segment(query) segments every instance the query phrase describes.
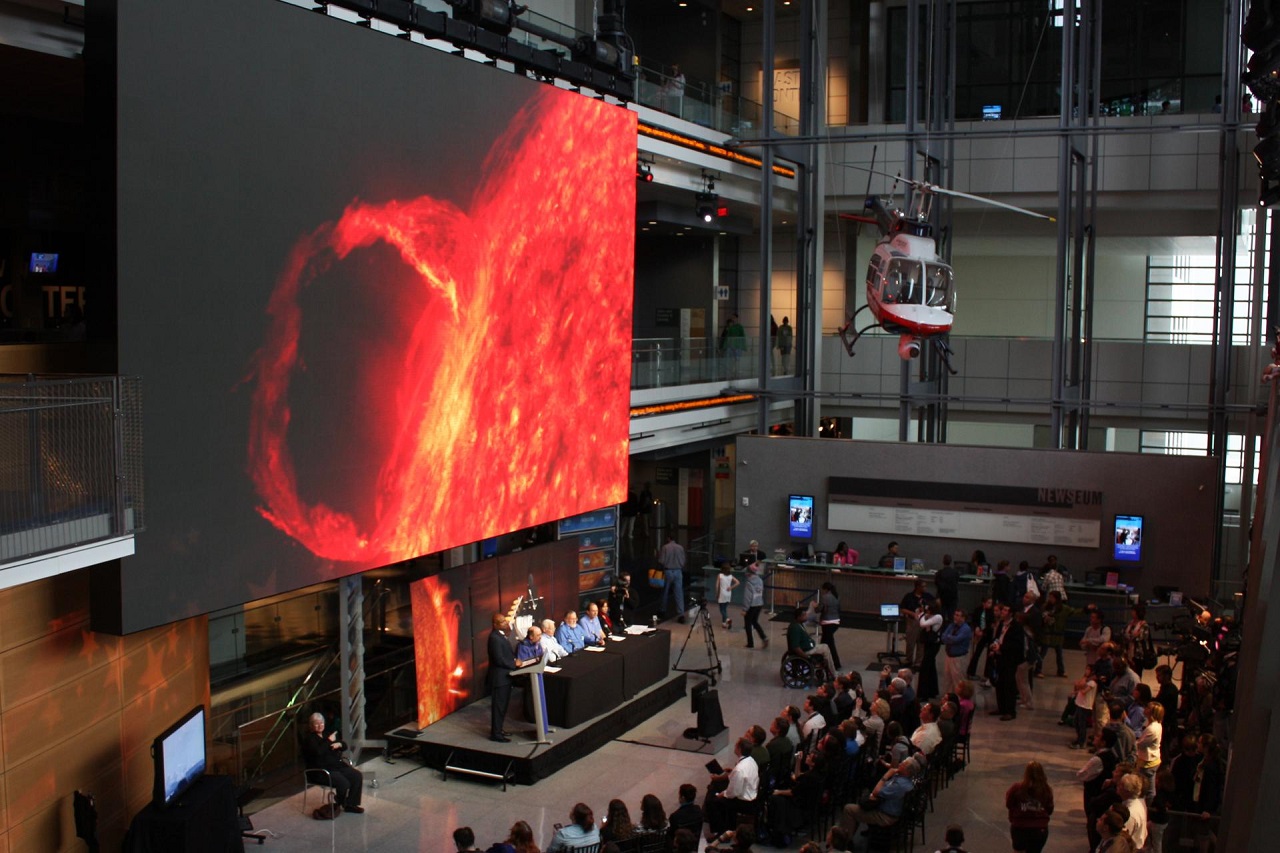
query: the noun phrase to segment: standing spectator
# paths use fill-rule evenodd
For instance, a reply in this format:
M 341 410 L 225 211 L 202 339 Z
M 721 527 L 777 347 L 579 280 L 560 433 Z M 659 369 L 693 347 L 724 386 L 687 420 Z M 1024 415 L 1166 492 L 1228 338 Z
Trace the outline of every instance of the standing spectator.
M 939 602 L 935 599 L 926 604 L 924 614 L 920 620 L 920 634 L 921 660 L 917 696 L 922 701 L 931 700 L 939 694 L 939 683 L 937 669 L 937 656 L 941 646 L 941 633 L 944 619 L 939 610 Z
M 728 606 L 731 602 L 732 592 L 740 583 L 737 579 L 732 576 L 732 565 L 726 560 L 720 567 L 720 572 L 716 579 L 716 595 L 723 628 L 727 630 L 731 629 L 732 620 L 728 615 Z
M 784 316 L 780 327 L 777 332 L 777 344 L 781 358 L 782 375 L 790 375 L 792 371 L 791 360 L 794 338 L 794 329 L 789 323 L 789 318 Z
M 1150 637 L 1150 628 L 1145 619 L 1146 607 L 1142 602 L 1136 602 L 1131 609 L 1131 619 L 1123 629 L 1123 643 L 1124 655 L 1136 677 L 1140 680 L 1143 670 L 1143 659 Z
M 1111 643 L 1111 629 L 1103 623 L 1102 612 L 1095 607 L 1088 608 L 1089 616 L 1089 623 L 1080 642 L 1080 647 L 1086 652 L 1086 663 L 1093 665 L 1097 663 L 1099 655 L 1099 648 L 1105 643 Z
M 743 583 L 743 605 L 745 609 L 744 622 L 747 648 L 754 648 L 754 633 L 758 633 L 764 648 L 768 648 L 769 640 L 764 630 L 759 623 L 759 618 L 763 607 L 764 583 L 761 574 L 761 563 L 755 562 L 747 567 L 746 579 Z
M 731 371 L 731 378 L 737 378 L 739 374 L 739 360 L 746 350 L 746 341 L 745 330 L 735 312 L 729 318 L 721 334 L 721 348 L 730 357 Z
M 1098 844 L 1094 849 L 1095 853 L 1137 853 L 1138 849 L 1125 828 L 1126 817 L 1119 809 L 1112 807 L 1098 817 L 1095 823 L 1097 833 L 1100 839 Z
M 629 487 L 626 499 L 620 507 L 620 536 L 629 539 L 633 538 L 635 522 L 639 507 L 639 498 L 634 489 Z
M 958 607 L 960 573 L 953 564 L 951 554 L 943 554 L 941 567 L 935 574 L 934 580 L 937 597 L 941 603 L 940 612 L 949 616 Z
M 1071 742 L 1070 746 L 1075 749 L 1082 749 L 1086 745 L 1089 731 L 1093 730 L 1093 710 L 1096 697 L 1097 684 L 1093 676 L 1093 667 L 1086 664 L 1085 673 L 1075 684 L 1074 701 L 1074 721 L 1076 732 L 1076 738 Z
M 1136 846 L 1141 849 L 1145 846 L 1147 838 L 1147 811 L 1145 802 L 1142 797 L 1143 791 L 1142 777 L 1135 773 L 1126 773 L 1116 784 L 1116 792 L 1120 799 L 1120 805 L 1128 811 L 1128 818 L 1125 824 L 1125 828 Z
M 1006 604 L 997 604 L 997 612 L 1001 619 L 989 653 L 995 656 L 997 710 L 989 713 L 999 713 L 1001 721 L 1011 721 L 1017 717 L 1018 691 L 1016 680 L 1018 666 L 1024 661 L 1025 655 L 1026 634 L 1013 619 L 1011 608 Z
M 1036 670 L 1037 677 L 1044 677 L 1043 666 L 1050 649 L 1054 651 L 1056 659 L 1057 677 L 1066 677 L 1063 653 L 1066 625 L 1069 609 L 1064 605 L 1061 593 L 1055 590 L 1046 593 L 1046 601 L 1042 612 L 1041 643 Z
M 664 571 L 664 583 L 660 610 L 665 612 L 669 592 L 672 597 L 675 610 L 680 622 L 685 622 L 685 605 L 683 583 L 683 571 L 686 560 L 686 551 L 675 539 L 674 535 L 668 534 L 666 541 L 658 553 L 659 562 Z
M 1042 612 L 1036 607 L 1037 593 L 1029 588 L 1023 595 L 1021 609 L 1016 618 L 1018 624 L 1025 634 L 1024 643 L 1024 660 L 1019 664 L 1016 675 L 1021 707 L 1030 710 L 1034 709 L 1031 687 L 1031 675 L 1039 659 L 1038 646 L 1042 625 Z
M 920 645 L 920 637 L 921 629 L 920 620 L 925 614 L 926 605 L 934 600 L 934 596 L 925 590 L 925 580 L 917 578 L 914 583 L 913 590 L 905 595 L 900 602 L 900 612 L 905 624 L 906 648 L 906 664 L 911 667 L 918 667 L 924 650 Z M 898 543 L 890 543 L 891 554 Z
M 1047 841 L 1049 820 L 1054 810 L 1053 792 L 1048 783 L 1042 766 L 1037 761 L 1030 761 L 1026 766 L 1022 780 L 1009 788 L 1006 794 L 1006 804 L 1010 825 L 1010 834 L 1013 850 L 1019 853 L 1040 853 Z
M 832 660 L 837 670 L 842 666 L 834 637 L 841 624 L 840 605 L 833 582 L 827 581 L 821 585 L 819 597 L 819 619 L 822 643 L 826 645 L 830 651 Z
M 670 75 L 666 76 L 659 90 L 660 105 L 658 109 L 678 116 L 682 114 L 683 97 L 686 85 L 686 78 L 678 64 L 673 64 Z
M 637 508 L 637 515 L 639 519 L 641 528 L 641 532 L 644 537 L 648 538 L 651 533 L 650 519 L 652 514 L 654 499 L 649 482 L 645 482 L 640 493 Z
M 956 824 L 951 824 L 946 827 L 944 838 L 946 846 L 935 853 L 966 853 L 962 846 L 965 840 L 963 828 Z
M 968 679 L 976 679 L 978 663 L 984 650 L 989 647 L 998 618 L 995 613 L 993 597 L 987 596 L 983 601 L 980 607 L 974 610 L 970 619 L 974 640 L 973 650 L 967 668 Z M 989 654 L 981 682 L 983 686 L 990 686 L 989 675 L 991 668 L 991 658 Z
M 942 693 L 951 693 L 964 678 L 965 661 L 969 654 L 973 631 L 968 623 L 963 609 L 955 607 L 952 614 L 952 620 L 942 632 L 941 641 L 946 650 Z
M 1000 560 L 997 565 L 992 580 L 992 597 L 996 602 L 1014 606 L 1015 602 L 1013 595 L 1013 580 L 1009 570 L 1010 564 L 1008 560 Z
M 1024 560 L 1020 562 L 1018 571 L 1013 579 L 1013 585 L 1012 594 L 1015 605 L 1024 601 L 1027 592 L 1035 592 L 1038 600 L 1040 596 L 1040 591 L 1034 575 L 1031 571 L 1028 561 Z
M 1060 601 L 1064 602 L 1068 600 L 1068 595 L 1065 588 L 1065 578 L 1059 569 L 1055 555 L 1050 555 L 1042 570 L 1041 581 L 1042 593 L 1045 597 L 1052 592 L 1058 592 Z

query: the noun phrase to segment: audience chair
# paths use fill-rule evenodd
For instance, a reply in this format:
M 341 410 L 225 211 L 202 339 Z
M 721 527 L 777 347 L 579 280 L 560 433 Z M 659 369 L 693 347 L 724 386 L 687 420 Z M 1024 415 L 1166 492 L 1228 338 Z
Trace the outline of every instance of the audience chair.
M 307 814 L 307 803 L 309 791 L 313 787 L 322 787 L 323 791 L 323 803 L 332 804 L 336 802 L 336 790 L 333 785 L 330 771 L 318 768 L 308 768 L 303 770 L 304 796 L 302 803 L 302 811 Z

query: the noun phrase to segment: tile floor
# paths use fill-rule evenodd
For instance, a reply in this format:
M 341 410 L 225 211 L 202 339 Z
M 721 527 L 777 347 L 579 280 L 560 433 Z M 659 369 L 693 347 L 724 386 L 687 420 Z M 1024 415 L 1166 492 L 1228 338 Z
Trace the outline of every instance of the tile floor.
M 610 798 L 622 798 L 636 815 L 642 795 L 653 791 L 672 809 L 681 782 L 705 785 L 707 756 L 629 742 L 624 739 L 610 743 L 532 787 L 512 786 L 505 793 L 497 786 L 463 780 L 441 781 L 440 774 L 402 758 L 390 765 L 377 756 L 360 765 L 366 776 L 365 815 L 344 815 L 334 822 L 314 821 L 302 811 L 302 793 L 267 804 L 260 800 L 250 806 L 254 827 L 274 833 L 264 849 L 282 853 L 325 850 L 333 830 L 339 851 L 453 851 L 451 831 L 459 825 L 471 825 L 482 848 L 504 837 L 515 819 L 529 822 L 542 846 L 550 840 L 555 822 L 566 823 L 571 806 L 581 799 L 602 817 Z M 1019 777 L 1026 762 L 1034 757 L 1044 765 L 1055 792 L 1056 805 L 1046 853 L 1087 850 L 1080 788 L 1073 775 L 1089 754 L 1068 749 L 1069 730 L 1055 723 L 1070 691 L 1070 678 L 1035 679 L 1036 711 L 1021 711 L 1016 721 L 1002 722 L 984 712 L 994 706 L 994 690 L 981 690 L 972 741 L 973 761 L 935 801 L 935 811 L 927 817 L 927 843 L 915 849 L 933 851 L 941 846 L 943 827 L 954 821 L 964 826 L 970 853 L 1010 850 L 1003 793 Z M 803 704 L 803 692 L 782 687 L 778 675 L 784 622 L 768 623 L 767 628 L 776 639 L 768 650 L 748 649 L 738 619 L 731 631 L 714 628 L 724 671 L 718 685 L 726 725 L 735 736 L 756 722 L 766 726 L 786 703 Z M 844 666 L 864 670 L 885 643 L 884 633 L 844 628 L 836 637 Z M 647 724 L 670 730 L 693 724 L 686 703 L 676 702 Z M 682 666 L 703 655 L 700 631 L 692 638 Z M 1083 669 L 1083 653 L 1068 652 L 1067 671 L 1073 678 Z M 684 629 L 674 624 L 673 658 L 685 642 Z M 731 759 L 731 748 L 717 754 L 722 763 Z M 376 775 L 378 788 L 369 786 Z

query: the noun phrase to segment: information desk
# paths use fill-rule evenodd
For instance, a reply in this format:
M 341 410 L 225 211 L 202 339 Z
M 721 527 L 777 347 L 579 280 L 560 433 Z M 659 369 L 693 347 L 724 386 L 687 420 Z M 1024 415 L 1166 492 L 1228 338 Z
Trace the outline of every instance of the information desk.
M 167 807 L 147 806 L 134 818 L 123 846 L 125 853 L 225 853 L 244 850 L 238 820 L 235 788 L 229 776 L 202 776 L 176 802 Z
M 811 599 L 822 583 L 829 580 L 834 584 L 842 612 L 863 615 L 879 615 L 881 603 L 897 603 L 911 591 L 917 576 L 872 567 L 827 565 L 823 564 L 767 561 L 766 603 L 772 602 L 776 610 L 785 611 L 799 602 Z M 1113 588 L 1072 583 L 1066 585 L 1069 605 L 1076 607 L 1094 604 L 1102 609 L 1108 623 L 1127 622 L 1128 594 Z M 991 591 L 991 579 L 964 575 L 959 584 L 959 605 L 971 613 Z M 931 594 L 936 594 L 932 571 L 918 574 Z M 1078 619 L 1079 627 L 1086 620 Z
M 605 654 L 619 656 L 623 661 L 623 696 L 628 700 L 666 677 L 670 671 L 671 631 L 660 629 L 641 635 L 631 635 L 620 641 L 610 641 L 606 643 Z

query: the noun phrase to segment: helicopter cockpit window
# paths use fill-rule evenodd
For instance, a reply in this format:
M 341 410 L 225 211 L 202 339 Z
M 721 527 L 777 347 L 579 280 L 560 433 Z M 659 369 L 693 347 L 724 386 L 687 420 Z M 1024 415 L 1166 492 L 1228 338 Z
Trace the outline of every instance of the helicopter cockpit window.
M 950 267 L 939 265 L 929 265 L 926 292 L 926 305 L 942 308 L 949 311 L 953 311 L 954 298 L 953 277 L 953 272 Z
M 922 294 L 921 289 L 922 270 L 919 261 L 902 258 L 895 258 L 889 262 L 885 273 L 882 294 L 883 302 L 916 303 L 920 302 Z

